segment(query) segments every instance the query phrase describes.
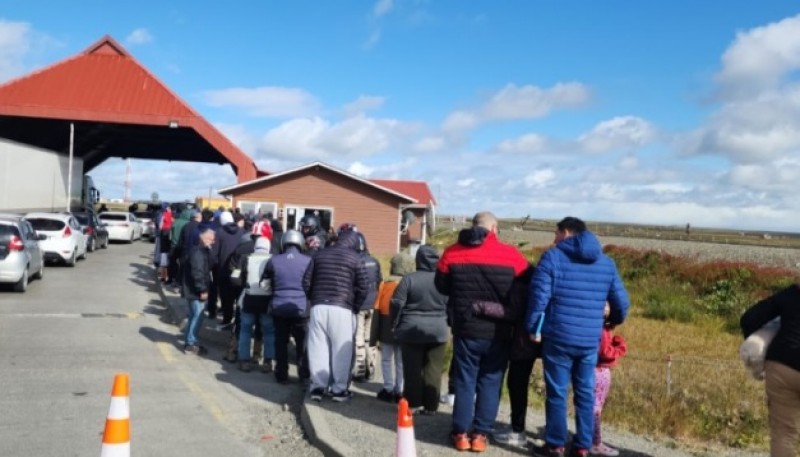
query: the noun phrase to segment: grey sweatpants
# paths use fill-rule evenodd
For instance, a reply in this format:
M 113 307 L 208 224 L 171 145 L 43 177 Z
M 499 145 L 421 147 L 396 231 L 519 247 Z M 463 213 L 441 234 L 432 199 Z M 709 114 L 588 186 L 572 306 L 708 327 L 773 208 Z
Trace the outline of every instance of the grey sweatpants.
M 326 390 L 329 386 L 333 393 L 340 393 L 348 390 L 352 365 L 356 316 L 349 310 L 338 306 L 318 304 L 311 307 L 310 317 L 308 326 L 307 347 L 311 385 L 310 390 L 321 388 Z

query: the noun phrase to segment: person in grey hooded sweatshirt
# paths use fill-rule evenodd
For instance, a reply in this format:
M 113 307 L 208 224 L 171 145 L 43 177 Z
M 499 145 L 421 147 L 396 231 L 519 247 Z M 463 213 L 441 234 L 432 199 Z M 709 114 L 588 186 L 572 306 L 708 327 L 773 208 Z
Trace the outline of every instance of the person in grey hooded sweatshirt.
M 439 402 L 439 391 L 445 354 L 445 347 L 449 337 L 446 310 L 448 297 L 438 292 L 434 284 L 435 271 L 439 258 L 437 251 L 431 246 L 425 245 L 418 249 L 416 255 L 416 271 L 403 277 L 395 290 L 391 300 L 390 311 L 395 341 L 401 345 L 403 365 L 404 387 L 403 395 L 415 413 L 426 414 L 433 414 L 437 411 Z

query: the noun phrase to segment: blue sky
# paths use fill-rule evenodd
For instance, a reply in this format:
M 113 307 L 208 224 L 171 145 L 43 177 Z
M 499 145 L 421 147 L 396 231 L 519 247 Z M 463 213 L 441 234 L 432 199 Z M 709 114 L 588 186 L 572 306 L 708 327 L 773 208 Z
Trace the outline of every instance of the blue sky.
M 142 63 L 267 170 L 280 171 L 318 159 L 365 177 L 426 180 L 440 202 L 440 212 L 466 214 L 488 209 L 503 217 L 560 218 L 569 214 L 590 220 L 799 232 L 800 132 L 800 5 L 795 0 L 760 2 L 734 0 L 649 2 L 635 1 L 491 1 L 487 0 L 271 1 L 203 2 L 190 1 L 58 2 L 0 0 L 0 82 L 79 53 L 106 33 L 116 38 Z M 169 162 L 133 161 L 133 197 L 148 198 L 154 190 L 167 199 L 189 199 L 236 182 L 230 167 Z M 114 158 L 91 172 L 106 197 L 122 197 L 125 163 Z

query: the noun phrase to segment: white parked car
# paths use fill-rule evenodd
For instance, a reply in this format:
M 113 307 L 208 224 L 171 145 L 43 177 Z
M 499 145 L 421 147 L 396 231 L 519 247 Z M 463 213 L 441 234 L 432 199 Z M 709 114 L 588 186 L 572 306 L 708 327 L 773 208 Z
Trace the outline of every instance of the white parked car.
M 155 229 L 155 223 L 153 213 L 149 211 L 138 211 L 133 214 L 142 226 L 142 238 L 148 238 L 152 241 L 154 241 Z
M 16 292 L 26 292 L 30 278 L 42 278 L 44 274 L 44 257 L 39 245 L 39 241 L 45 235 L 38 235 L 28 222 L 17 215 L 0 214 L 0 283 L 12 283 Z
M 101 222 L 105 223 L 108 231 L 110 240 L 132 242 L 142 237 L 142 226 L 131 212 L 108 212 L 99 213 L 98 217 Z
M 68 213 L 27 213 L 25 218 L 37 233 L 47 237 L 38 242 L 43 253 L 46 261 L 64 262 L 69 266 L 74 266 L 77 259 L 85 259 L 87 254 L 87 236 L 74 216 Z

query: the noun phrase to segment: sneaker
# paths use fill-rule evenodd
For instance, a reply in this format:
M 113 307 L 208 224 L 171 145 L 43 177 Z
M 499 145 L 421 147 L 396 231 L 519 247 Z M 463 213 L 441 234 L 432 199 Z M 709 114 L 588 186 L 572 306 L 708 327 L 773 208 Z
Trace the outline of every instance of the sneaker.
M 454 447 L 458 451 L 466 451 L 471 449 L 471 443 L 469 438 L 466 433 L 451 433 L 450 437 Z
M 600 444 L 592 446 L 589 451 L 589 454 L 593 455 L 609 457 L 615 457 L 619 455 L 619 451 L 609 446 L 604 443 L 600 443 Z
M 470 439 L 470 446 L 472 452 L 482 452 L 486 451 L 488 443 L 487 442 L 487 438 L 486 434 L 480 433 L 472 433 Z
M 262 372 L 266 374 L 268 374 L 273 372 L 273 363 L 271 359 L 265 359 L 263 364 L 262 367 Z
M 227 322 L 223 321 L 214 328 L 218 331 L 221 331 L 229 329 L 234 325 L 233 321 L 232 321 Z
M 509 446 L 520 447 L 527 447 L 527 437 L 525 432 L 514 432 L 513 430 L 495 433 L 494 433 L 492 437 L 497 443 Z
M 246 372 L 251 372 L 253 367 L 251 363 L 248 361 L 241 361 L 240 363 L 239 361 L 238 369 L 243 372 L 248 373 Z
M 378 399 L 386 402 L 390 402 L 390 403 L 395 401 L 394 393 L 391 392 L 385 389 L 382 389 L 382 390 L 378 392 L 377 397 Z
M 418 416 L 432 416 L 436 415 L 436 411 L 432 410 L 426 409 L 423 407 L 416 407 L 418 408 L 413 408 L 412 413 L 413 415 Z
M 569 453 L 569 457 L 588 457 L 589 454 L 589 450 L 572 447 Z
M 402 393 L 398 392 L 394 392 L 393 395 L 393 402 L 398 404 L 403 397 Z
M 184 347 L 184 353 L 198 355 L 198 356 L 207 354 L 208 350 L 204 347 L 199 345 L 188 345 Z
M 321 402 L 324 395 L 324 389 L 322 388 L 316 388 L 310 391 L 310 398 L 315 401 L 320 402 Z
M 452 407 L 454 406 L 455 396 L 454 394 L 442 394 L 440 398 L 440 403 L 442 404 L 446 404 Z
M 332 393 L 331 395 L 331 399 L 336 402 L 344 402 L 348 401 L 353 397 L 353 393 L 350 391 L 344 391 L 342 392 L 336 393 Z
M 533 450 L 533 455 L 537 457 L 564 457 L 565 448 L 561 447 L 553 447 L 546 445 L 542 446 L 535 446 Z

